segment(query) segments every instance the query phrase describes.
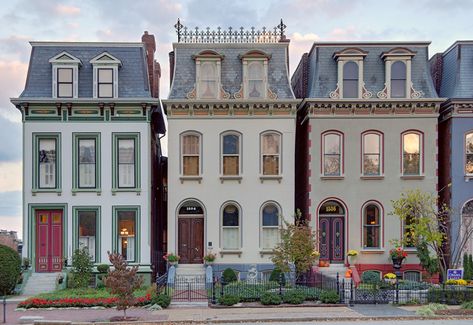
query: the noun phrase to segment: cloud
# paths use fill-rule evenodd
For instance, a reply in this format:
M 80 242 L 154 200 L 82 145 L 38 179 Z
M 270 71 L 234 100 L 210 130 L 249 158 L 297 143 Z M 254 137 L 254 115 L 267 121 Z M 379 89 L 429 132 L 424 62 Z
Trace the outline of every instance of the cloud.
M 55 12 L 60 15 L 75 16 L 80 14 L 81 10 L 79 7 L 71 6 L 61 4 L 57 4 L 55 8 Z

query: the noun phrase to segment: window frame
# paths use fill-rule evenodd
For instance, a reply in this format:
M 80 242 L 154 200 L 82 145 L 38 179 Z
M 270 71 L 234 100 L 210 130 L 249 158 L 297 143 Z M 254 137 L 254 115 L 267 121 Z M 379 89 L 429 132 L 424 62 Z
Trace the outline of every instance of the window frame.
M 101 192 L 101 133 L 91 132 L 72 132 L 73 144 L 73 152 L 72 156 L 73 166 L 73 185 L 72 192 Z M 95 140 L 95 187 L 80 187 L 80 167 L 79 159 L 80 153 L 80 140 Z
M 244 95 L 244 99 L 259 100 L 263 100 L 268 98 L 268 58 L 265 57 L 261 58 L 242 58 L 243 68 L 243 77 L 244 85 L 243 83 Z M 261 97 L 249 97 L 250 89 L 250 80 L 262 80 L 262 92 L 263 92 Z M 259 63 L 262 62 L 262 74 L 261 79 L 250 79 L 250 66 L 255 63 Z
M 368 251 L 372 251 L 381 250 L 384 248 L 384 208 L 382 204 L 378 201 L 374 200 L 370 200 L 365 202 L 362 206 L 361 211 L 361 230 L 362 228 L 361 244 L 362 250 Z M 377 226 L 379 230 L 379 235 L 378 233 L 379 238 L 378 247 L 368 247 L 364 245 L 366 240 L 365 235 L 365 227 L 367 226 L 366 219 L 367 213 L 367 208 L 372 205 L 378 209 L 379 217 L 378 216 L 379 221 Z
M 179 145 L 180 167 L 180 178 L 201 178 L 203 173 L 202 155 L 203 145 L 203 137 L 202 133 L 192 130 L 188 130 L 190 131 L 185 131 L 181 133 L 179 137 L 180 141 Z M 197 136 L 199 140 L 199 152 L 197 156 L 199 160 L 198 163 L 198 175 L 184 175 L 184 152 L 183 140 L 185 136 Z M 196 156 L 192 155 L 188 154 L 185 156 Z
M 361 133 L 361 174 L 363 178 L 369 178 L 384 177 L 384 133 L 380 131 L 376 130 L 367 130 Z M 365 137 L 372 134 L 377 135 L 379 138 L 379 174 L 365 174 L 365 155 L 375 155 L 372 153 L 365 153 Z
M 222 99 L 224 96 L 226 99 L 229 94 L 222 90 L 221 75 L 221 63 L 225 57 L 213 50 L 204 50 L 191 57 L 195 60 L 195 83 L 194 87 L 187 95 L 187 99 L 210 100 L 215 100 Z M 202 63 L 212 62 L 216 64 L 216 94 L 215 98 L 211 98 L 207 97 L 204 98 L 200 96 L 201 80 L 201 69 Z
M 52 66 L 52 86 L 51 88 L 52 98 L 78 98 L 78 72 L 79 68 L 82 64 L 81 60 L 65 51 L 63 51 L 55 56 L 48 61 Z M 58 96 L 59 92 L 58 77 L 58 69 L 72 69 L 72 96 Z
M 241 177 L 243 168 L 242 165 L 242 137 L 243 137 L 241 133 L 237 131 L 225 131 L 220 134 L 220 173 L 223 178 Z M 224 154 L 224 138 L 227 136 L 238 136 L 238 154 Z M 238 157 L 238 170 L 237 174 L 232 175 L 228 174 L 229 175 L 225 174 L 224 163 L 225 157 Z
M 33 145 L 32 144 L 33 152 L 32 156 L 33 158 L 32 193 L 39 192 L 53 192 L 62 193 L 62 175 L 61 138 L 61 133 L 39 132 L 32 133 Z M 55 140 L 56 150 L 55 173 L 55 186 L 45 188 L 40 186 L 40 177 L 39 154 L 39 142 L 44 139 L 46 140 L 51 139 Z
M 141 260 L 141 206 L 136 206 L 132 205 L 126 206 L 116 205 L 118 206 L 112 206 L 112 243 L 113 251 L 118 252 L 119 238 L 119 231 L 118 227 L 119 223 L 118 216 L 118 212 L 128 212 L 132 211 L 135 212 L 135 232 L 134 239 L 135 237 L 134 257 L 134 261 L 128 260 L 126 261 L 131 265 L 136 264 L 140 264 Z
M 419 281 L 417 282 L 422 282 L 422 272 L 418 270 L 404 270 L 402 274 L 402 279 L 405 280 L 406 280 L 405 277 L 406 277 L 406 273 L 417 273 L 419 276 Z M 406 279 L 410 281 L 416 281 L 414 280 Z
M 221 223 L 220 232 L 220 245 L 221 249 L 223 252 L 234 251 L 240 251 L 242 247 L 242 230 L 241 232 L 242 226 L 242 211 L 241 207 L 237 202 L 233 201 L 227 201 L 221 206 L 220 211 L 220 225 Z M 226 207 L 231 205 L 237 208 L 238 212 L 238 226 L 224 226 L 223 218 L 223 214 Z M 238 243 L 236 248 L 224 248 L 224 229 L 229 229 L 229 228 L 233 229 L 238 228 Z
M 266 201 L 261 205 L 260 210 L 260 227 L 259 234 L 260 232 L 259 239 L 260 237 L 259 244 L 260 251 L 272 251 L 273 248 L 263 247 L 264 235 L 264 229 L 279 229 L 281 226 L 281 216 L 283 215 L 281 206 L 276 202 L 274 201 Z M 278 212 L 278 225 L 276 226 L 264 226 L 263 221 L 263 214 L 264 208 L 269 205 L 273 205 L 277 208 Z M 281 239 L 279 233 L 278 234 L 277 242 L 280 242 Z
M 355 99 L 360 98 L 360 74 L 359 69 L 360 71 L 360 66 L 358 62 L 353 60 L 349 60 L 342 63 L 342 88 L 341 97 L 345 99 Z M 346 86 L 345 82 L 348 81 L 355 81 L 356 79 L 356 86 L 357 84 L 356 92 L 356 96 L 352 97 L 346 97 L 345 94 L 345 86 Z M 346 77 L 346 73 L 345 69 L 347 64 L 352 64 L 356 65 L 357 69 L 357 76 L 355 79 Z
M 337 88 L 329 93 L 329 97 L 333 99 L 345 99 L 343 86 L 344 82 L 344 65 L 349 62 L 355 62 L 358 66 L 358 96 L 354 98 L 345 98 L 354 100 L 359 99 L 366 99 L 371 98 L 373 94 L 365 88 L 364 77 L 364 59 L 368 54 L 368 52 L 356 47 L 349 47 L 339 51 L 338 51 L 333 54 L 333 59 L 337 60 Z
M 141 134 L 132 132 L 122 133 L 113 132 L 112 135 L 112 192 L 141 192 Z M 118 146 L 119 144 L 119 140 L 134 140 L 134 172 L 135 182 L 134 187 L 119 187 L 119 150 Z
M 101 66 L 103 67 L 97 67 L 97 98 L 115 98 L 115 91 L 114 87 L 115 81 L 114 83 L 115 77 L 115 72 L 113 68 L 114 67 L 107 67 Z M 112 72 L 112 81 L 110 82 L 101 82 L 100 79 L 100 75 L 101 71 L 106 71 L 104 70 L 108 70 Z M 101 96 L 100 93 L 100 85 L 111 85 L 112 87 L 112 95 L 110 96 Z
M 282 133 L 275 130 L 267 130 L 260 133 L 260 173 L 261 177 L 282 177 L 283 173 L 282 168 L 283 168 L 282 164 L 283 140 L 283 135 Z M 277 135 L 279 138 L 279 150 L 277 154 L 265 154 L 263 151 L 264 146 L 263 145 L 263 141 L 264 137 L 271 134 L 273 135 Z M 278 173 L 276 174 L 265 174 L 264 165 L 264 157 L 266 156 L 277 156 L 278 160 Z
M 470 154 L 473 158 L 473 151 L 470 153 L 468 153 L 467 146 L 467 138 L 470 134 L 472 138 L 472 143 L 473 141 L 473 130 L 470 130 L 464 133 L 464 143 L 463 147 L 464 153 L 464 171 L 465 177 L 472 178 L 473 178 L 473 171 L 472 173 L 468 173 L 467 171 L 467 167 L 468 157 Z
M 74 68 L 69 66 L 58 66 L 56 69 L 56 92 L 57 98 L 74 98 Z M 60 81 L 59 76 L 60 70 L 70 70 L 71 72 L 71 78 L 72 80 L 70 82 Z M 70 85 L 71 85 L 71 95 L 69 96 L 61 96 L 60 93 L 60 85 L 63 85 L 61 84 Z
M 424 134 L 421 130 L 409 129 L 411 130 L 406 130 L 401 133 L 401 147 L 400 160 L 401 166 L 400 164 L 401 177 L 404 178 L 410 178 L 423 177 L 424 175 Z M 404 171 L 404 136 L 410 134 L 417 134 L 419 137 L 419 173 L 417 174 L 406 174 Z
M 88 212 L 95 212 L 96 222 L 95 247 L 95 260 L 93 260 L 94 264 L 99 264 L 101 261 L 101 206 L 72 206 L 73 218 L 73 232 L 72 236 L 73 236 L 72 250 L 74 251 L 79 248 L 79 226 L 80 222 L 79 217 L 79 213 L 83 211 Z
M 118 98 L 118 86 L 119 82 L 118 75 L 118 71 L 122 64 L 122 62 L 117 58 L 109 53 L 105 51 L 96 56 L 89 61 L 93 67 L 93 98 L 102 98 L 106 99 L 113 98 Z M 99 69 L 112 69 L 112 80 L 113 84 L 112 89 L 112 97 L 99 97 Z
M 328 130 L 321 133 L 321 173 L 322 177 L 327 178 L 335 178 L 344 177 L 344 140 L 344 133 L 340 131 L 336 130 Z M 336 135 L 340 137 L 339 145 L 340 169 L 338 175 L 329 175 L 325 173 L 325 155 L 326 157 L 325 148 L 325 135 Z M 335 155 L 333 154 L 327 154 L 330 155 Z
M 417 92 L 413 88 L 411 71 L 412 69 L 412 59 L 417 53 L 407 48 L 400 47 L 396 47 L 386 52 L 381 53 L 381 58 L 385 63 L 385 85 L 384 89 L 377 94 L 378 98 L 384 98 L 388 99 L 392 98 L 397 99 L 401 99 L 418 98 Z M 406 68 L 406 84 L 405 97 L 391 97 L 391 90 L 392 89 L 391 82 L 392 66 L 396 61 L 400 61 L 404 63 Z
M 390 98 L 398 99 L 407 98 L 408 93 L 407 84 L 408 77 L 407 76 L 408 72 L 407 71 L 407 62 L 404 60 L 395 60 L 391 62 L 390 69 L 391 73 L 390 74 L 390 85 L 389 83 L 390 91 L 389 89 Z M 394 96 L 392 95 L 393 83 L 394 80 L 403 80 L 404 82 L 404 96 Z M 402 63 L 404 64 L 404 68 L 405 78 L 403 79 L 394 79 L 393 74 L 393 68 L 396 63 Z

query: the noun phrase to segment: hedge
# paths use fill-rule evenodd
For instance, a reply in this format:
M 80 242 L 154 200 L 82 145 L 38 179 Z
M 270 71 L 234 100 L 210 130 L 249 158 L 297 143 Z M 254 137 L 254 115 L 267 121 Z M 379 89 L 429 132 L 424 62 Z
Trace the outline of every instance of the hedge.
M 9 247 L 4 245 L 0 245 L 0 295 L 11 293 L 15 287 L 17 283 L 21 273 L 21 259 L 19 255 L 16 251 Z

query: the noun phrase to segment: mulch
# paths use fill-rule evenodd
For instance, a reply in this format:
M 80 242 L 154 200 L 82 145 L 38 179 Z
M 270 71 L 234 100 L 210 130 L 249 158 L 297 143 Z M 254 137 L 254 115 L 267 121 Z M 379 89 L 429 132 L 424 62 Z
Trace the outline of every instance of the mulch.
M 450 309 L 446 310 L 439 310 L 434 313 L 437 315 L 461 315 L 459 316 L 468 315 L 473 315 L 473 310 L 471 309 Z

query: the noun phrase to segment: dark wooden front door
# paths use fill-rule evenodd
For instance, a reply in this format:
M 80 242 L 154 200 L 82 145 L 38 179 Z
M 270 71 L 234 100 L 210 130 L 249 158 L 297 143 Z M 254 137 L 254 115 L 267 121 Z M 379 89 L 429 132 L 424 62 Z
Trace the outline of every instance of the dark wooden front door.
M 62 253 L 63 243 L 63 212 L 60 210 L 42 210 L 36 212 L 36 272 L 58 272 L 62 270 L 63 252 Z
M 327 260 L 333 262 L 343 262 L 345 257 L 344 248 L 344 240 L 345 236 L 344 231 L 344 216 L 329 216 L 331 217 L 320 216 L 319 220 L 320 252 L 320 260 Z
M 180 257 L 180 263 L 185 264 L 203 264 L 204 240 L 204 218 L 184 218 L 178 218 L 178 254 Z

